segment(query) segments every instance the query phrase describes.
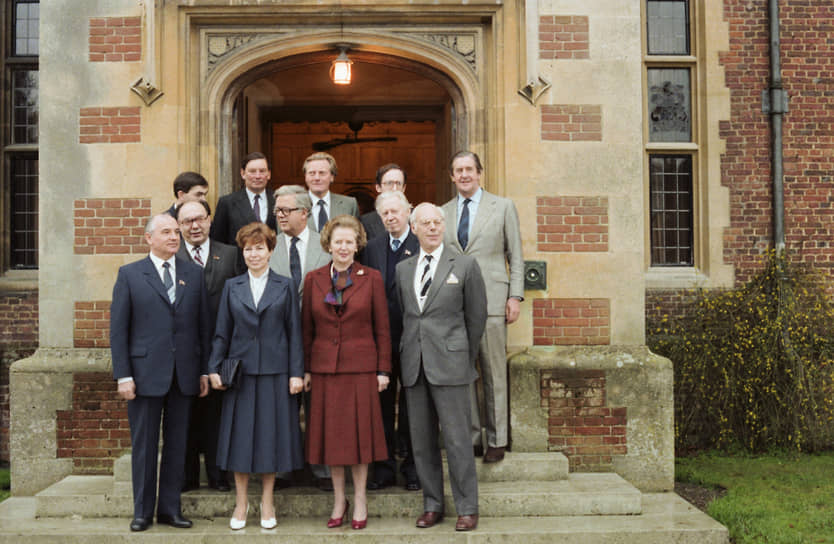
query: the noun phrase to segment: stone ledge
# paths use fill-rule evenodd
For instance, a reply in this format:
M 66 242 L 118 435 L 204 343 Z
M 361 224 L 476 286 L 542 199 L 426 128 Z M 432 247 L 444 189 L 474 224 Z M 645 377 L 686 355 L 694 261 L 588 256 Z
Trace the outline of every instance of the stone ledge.
M 509 358 L 511 436 L 512 446 L 515 451 L 549 451 L 548 408 L 541 398 L 541 372 L 550 370 L 603 371 L 606 375 L 607 405 L 626 407 L 628 412 L 626 436 L 627 442 L 627 454 L 613 456 L 613 470 L 643 492 L 657 492 L 673 490 L 674 483 L 673 369 L 671 361 L 654 354 L 645 346 L 619 346 L 571 347 L 541 347 L 529 348 Z

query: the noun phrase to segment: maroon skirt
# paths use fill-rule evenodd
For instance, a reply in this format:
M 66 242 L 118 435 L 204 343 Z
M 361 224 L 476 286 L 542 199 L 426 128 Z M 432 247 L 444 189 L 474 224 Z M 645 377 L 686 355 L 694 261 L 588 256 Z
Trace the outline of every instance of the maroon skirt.
M 312 374 L 311 381 L 310 412 L 307 418 L 306 437 L 306 454 L 308 463 L 336 466 L 364 464 L 389 459 L 383 426 L 376 373 Z

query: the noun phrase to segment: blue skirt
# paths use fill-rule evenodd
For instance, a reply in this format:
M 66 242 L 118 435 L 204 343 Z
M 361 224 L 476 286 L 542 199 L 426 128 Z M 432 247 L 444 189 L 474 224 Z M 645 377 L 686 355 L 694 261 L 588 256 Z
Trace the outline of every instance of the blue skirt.
M 223 470 L 245 473 L 260 473 L 287 472 L 304 467 L 299 418 L 298 395 L 289 395 L 288 374 L 256 375 L 241 374 L 238 388 L 224 391 L 217 454 L 217 464 Z

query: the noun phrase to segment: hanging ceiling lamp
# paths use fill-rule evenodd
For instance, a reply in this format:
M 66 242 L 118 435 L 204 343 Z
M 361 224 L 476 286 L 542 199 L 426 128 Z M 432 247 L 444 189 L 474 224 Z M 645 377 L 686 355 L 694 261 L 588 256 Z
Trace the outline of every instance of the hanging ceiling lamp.
M 354 63 L 348 58 L 347 51 L 347 47 L 341 46 L 340 49 L 340 53 L 336 59 L 332 61 L 330 72 L 330 77 L 334 84 L 341 85 L 347 85 L 351 83 L 351 65 Z

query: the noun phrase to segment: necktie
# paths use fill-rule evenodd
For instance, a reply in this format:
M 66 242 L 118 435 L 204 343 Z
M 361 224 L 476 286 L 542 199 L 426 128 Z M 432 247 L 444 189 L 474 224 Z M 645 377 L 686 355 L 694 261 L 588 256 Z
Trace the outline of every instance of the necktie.
M 465 249 L 468 243 L 469 229 L 469 214 L 468 205 L 472 199 L 466 198 L 464 201 L 458 227 L 458 240 L 462 249 Z
M 194 259 L 199 265 L 204 266 L 204 262 L 200 256 L 200 246 L 195 246 L 193 252 L 193 257 Z
M 391 243 L 392 250 L 395 252 L 397 251 L 401 244 L 400 240 L 398 239 L 393 239 Z
M 253 207 L 253 211 L 257 221 L 261 223 L 261 218 L 259 202 L 260 195 L 255 195 L 254 198 Z
M 289 255 L 290 257 L 290 267 L 291 275 L 297 289 L 301 282 L 301 270 L 300 259 L 297 247 L 298 237 L 292 237 Z
M 423 270 L 421 278 L 421 283 L 420 296 L 425 297 L 428 291 L 431 284 L 431 272 L 430 274 L 432 255 L 426 255 L 425 260 L 426 264 Z
M 163 284 L 167 291 L 169 299 L 169 301 L 173 304 L 175 300 L 175 288 L 170 271 L 170 265 L 168 262 L 164 262 L 162 266 L 163 266 Z
M 318 226 L 318 231 L 321 232 L 324 226 L 327 222 L 328 218 L 325 205 L 325 201 L 321 198 L 318 202 L 319 209 Z

